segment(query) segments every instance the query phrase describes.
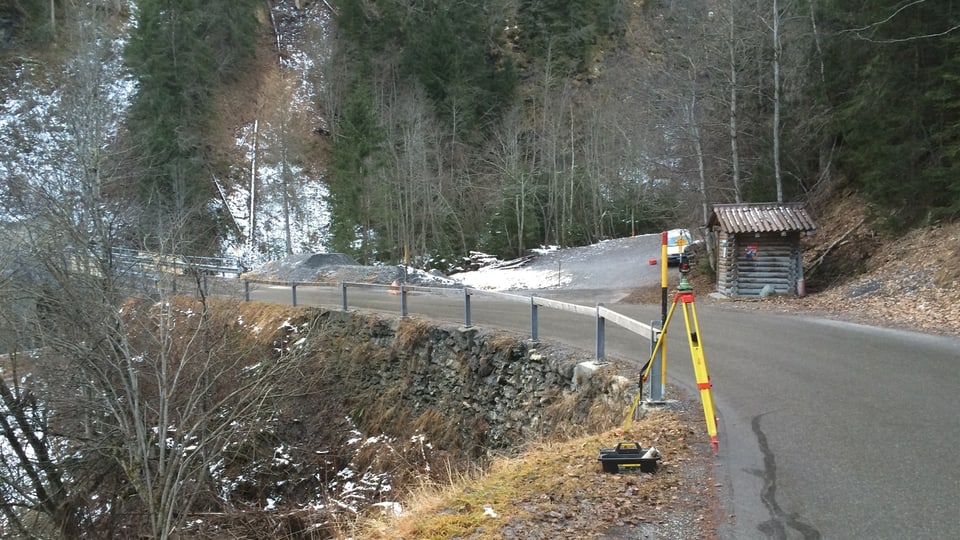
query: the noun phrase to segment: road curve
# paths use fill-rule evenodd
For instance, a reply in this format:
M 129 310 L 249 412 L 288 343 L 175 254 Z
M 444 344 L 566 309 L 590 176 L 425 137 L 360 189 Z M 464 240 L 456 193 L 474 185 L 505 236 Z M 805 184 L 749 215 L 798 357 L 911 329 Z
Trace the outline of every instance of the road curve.
M 721 537 L 732 539 L 888 539 L 954 538 L 960 527 L 960 340 L 811 318 L 742 311 L 699 305 L 698 310 L 703 348 L 710 370 L 719 418 L 720 451 L 716 463 L 716 480 L 725 504 Z M 477 296 L 472 301 L 472 324 L 530 333 L 529 306 Z M 595 338 L 593 323 L 579 317 L 540 308 L 540 339 L 554 339 L 592 352 Z M 671 322 L 669 381 L 692 395 L 695 382 L 680 318 Z M 409 313 L 452 321 L 463 321 L 462 298 L 420 293 L 408 297 Z M 644 361 L 650 344 L 608 326 L 607 355 L 629 360 Z M 380 290 L 350 289 L 350 306 L 399 314 L 399 299 Z M 302 287 L 297 289 L 298 303 L 338 307 L 341 301 L 339 289 Z M 613 309 L 643 322 L 659 318 L 660 306 L 607 305 Z M 252 299 L 290 303 L 290 288 L 258 286 L 251 293 Z M 581 290 L 568 299 L 588 305 Z
M 904 538 L 953 538 L 960 526 L 960 415 L 960 340 L 804 317 L 699 308 L 702 343 L 709 365 L 720 422 L 721 449 L 717 463 L 717 475 L 730 517 L 724 524 L 720 536 L 731 539 Z M 693 376 L 682 341 L 672 345 L 672 382 L 692 390 Z M 624 314 L 642 311 L 624 306 Z

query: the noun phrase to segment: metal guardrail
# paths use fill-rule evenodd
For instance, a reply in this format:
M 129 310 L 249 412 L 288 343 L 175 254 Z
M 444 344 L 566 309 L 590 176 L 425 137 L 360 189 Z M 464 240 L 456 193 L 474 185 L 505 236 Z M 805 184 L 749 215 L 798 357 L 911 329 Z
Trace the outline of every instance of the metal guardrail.
M 207 274 L 240 276 L 244 270 L 238 259 L 228 258 L 160 254 L 140 251 L 128 248 L 115 247 L 111 251 L 114 267 L 129 271 L 135 269 L 141 273 L 151 273 L 155 275 L 162 273 L 177 274 L 183 274 L 189 272 L 198 272 Z
M 341 293 L 341 309 L 348 312 L 348 288 L 371 289 L 383 289 L 397 295 L 400 306 L 400 313 L 402 317 L 408 316 L 407 293 L 412 292 L 424 292 L 447 295 L 462 294 L 464 313 L 463 322 L 466 327 L 472 327 L 471 299 L 476 296 L 485 296 L 530 305 L 530 334 L 533 341 L 539 340 L 539 308 L 543 307 L 594 319 L 595 326 L 595 350 L 597 363 L 605 362 L 605 326 L 607 321 L 652 342 L 656 340 L 658 329 L 606 308 L 601 304 L 591 307 L 534 296 L 519 295 L 502 292 L 468 288 L 413 286 L 402 283 L 394 285 L 352 282 L 341 282 L 339 286 Z M 297 286 L 328 287 L 334 286 L 308 282 L 290 282 L 282 283 L 271 280 L 270 284 L 287 286 L 291 288 L 291 304 L 297 306 Z M 250 301 L 250 280 L 244 280 L 244 301 Z
M 597 362 L 603 362 L 605 355 L 605 326 L 607 321 L 652 342 L 656 340 L 658 329 L 620 314 L 605 307 L 601 304 L 591 307 L 534 296 L 527 296 L 469 288 L 433 287 L 402 284 L 392 285 L 352 282 L 341 282 L 341 309 L 348 311 L 348 288 L 386 289 L 397 294 L 399 298 L 401 316 L 408 316 L 407 293 L 412 292 L 438 293 L 448 295 L 454 292 L 463 296 L 464 326 L 472 327 L 471 299 L 475 296 L 485 296 L 530 305 L 530 334 L 533 341 L 539 340 L 539 307 L 546 308 L 592 318 L 595 325 L 595 350 Z M 236 259 L 155 254 L 126 248 L 113 248 L 114 268 L 121 268 L 122 273 L 159 280 L 161 274 L 181 275 L 189 271 L 199 271 L 203 277 L 202 288 L 207 289 L 206 274 L 239 275 L 244 271 Z M 258 282 L 291 287 L 291 304 L 297 306 L 297 286 L 332 287 L 314 282 L 285 282 L 254 280 Z M 244 301 L 250 301 L 250 280 L 244 280 Z
M 525 296 L 502 292 L 468 288 L 433 287 L 408 285 L 404 283 L 392 285 L 352 282 L 341 282 L 341 309 L 348 311 L 348 288 L 386 289 L 396 293 L 399 297 L 401 317 L 408 316 L 407 293 L 412 292 L 438 293 L 448 295 L 454 292 L 463 296 L 464 316 L 464 326 L 472 327 L 471 299 L 475 296 L 485 296 L 530 305 L 530 338 L 536 342 L 539 338 L 539 308 L 543 307 L 594 319 L 596 331 L 595 349 L 597 361 L 603 363 L 605 355 L 605 327 L 607 320 L 645 339 L 655 340 L 658 330 L 647 324 L 632 319 L 598 304 L 594 308 L 535 296 Z M 206 273 L 240 276 L 244 271 L 237 259 L 175 255 L 163 255 L 126 248 L 112 248 L 112 253 L 115 268 L 121 268 L 123 273 L 157 281 L 163 273 L 178 275 L 186 270 L 199 271 L 204 275 L 203 288 L 207 290 Z M 292 305 L 297 306 L 297 286 L 326 287 L 332 286 L 309 282 L 282 282 L 256 280 L 258 282 L 290 286 Z M 244 301 L 250 301 L 250 280 L 244 280 Z

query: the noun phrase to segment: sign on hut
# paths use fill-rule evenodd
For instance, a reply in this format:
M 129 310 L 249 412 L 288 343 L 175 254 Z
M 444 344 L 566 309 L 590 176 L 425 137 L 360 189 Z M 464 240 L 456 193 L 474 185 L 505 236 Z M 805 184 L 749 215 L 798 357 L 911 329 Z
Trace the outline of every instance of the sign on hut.
M 722 204 L 714 205 L 709 224 L 717 240 L 717 291 L 730 297 L 763 297 L 773 294 L 804 294 L 804 285 L 801 237 L 815 230 L 816 226 L 802 203 L 754 203 L 750 204 Z

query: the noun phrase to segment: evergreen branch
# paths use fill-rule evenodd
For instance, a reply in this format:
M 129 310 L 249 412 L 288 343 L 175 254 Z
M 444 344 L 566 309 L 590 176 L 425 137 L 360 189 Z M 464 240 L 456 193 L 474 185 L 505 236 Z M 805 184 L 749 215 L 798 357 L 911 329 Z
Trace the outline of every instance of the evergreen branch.
M 889 22 L 900 13 L 908 8 L 918 4 L 924 3 L 927 0 L 914 0 L 914 1 L 903 6 L 898 9 L 885 19 L 881 21 L 875 22 L 863 27 L 845 30 L 841 31 L 840 33 L 859 33 L 879 26 Z
M 949 34 L 956 30 L 960 29 L 960 23 L 942 32 L 899 38 L 878 40 L 864 37 L 858 34 L 857 35 L 858 39 L 869 42 L 883 44 L 900 43 L 939 37 Z
M 897 9 L 886 18 L 859 28 L 848 29 L 840 31 L 839 34 L 850 33 L 854 33 L 858 39 L 873 43 L 901 43 L 944 36 L 956 30 L 960 29 L 960 24 L 955 25 L 948 29 L 940 32 L 902 38 L 880 39 L 874 39 L 863 36 L 862 33 L 888 23 L 904 11 L 909 8 L 926 2 L 926 0 L 914 0 L 914 1 L 904 5 Z

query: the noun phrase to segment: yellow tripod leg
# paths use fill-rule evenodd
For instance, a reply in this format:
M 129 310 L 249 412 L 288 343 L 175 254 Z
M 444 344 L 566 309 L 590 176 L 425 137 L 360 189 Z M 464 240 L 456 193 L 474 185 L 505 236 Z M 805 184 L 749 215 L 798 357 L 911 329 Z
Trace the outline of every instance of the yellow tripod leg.
M 719 448 L 717 429 L 717 420 L 711 392 L 711 384 L 706 361 L 702 348 L 702 343 L 693 295 L 692 293 L 678 293 L 677 299 L 683 301 L 683 312 L 695 375 L 702 402 L 707 429 L 714 451 L 717 452 Z M 691 318 L 693 323 L 693 329 L 691 332 Z
M 677 303 L 673 303 L 668 312 L 659 336 L 653 348 L 649 359 L 644 370 L 641 374 L 639 387 L 630 407 L 627 415 L 624 421 L 622 429 L 626 431 L 630 426 L 636 410 L 642 396 L 643 386 L 643 382 L 647 380 L 654 363 L 653 361 L 659 351 L 667 346 L 665 340 L 669 323 L 673 315 Z M 665 381 L 665 372 L 663 381 Z

